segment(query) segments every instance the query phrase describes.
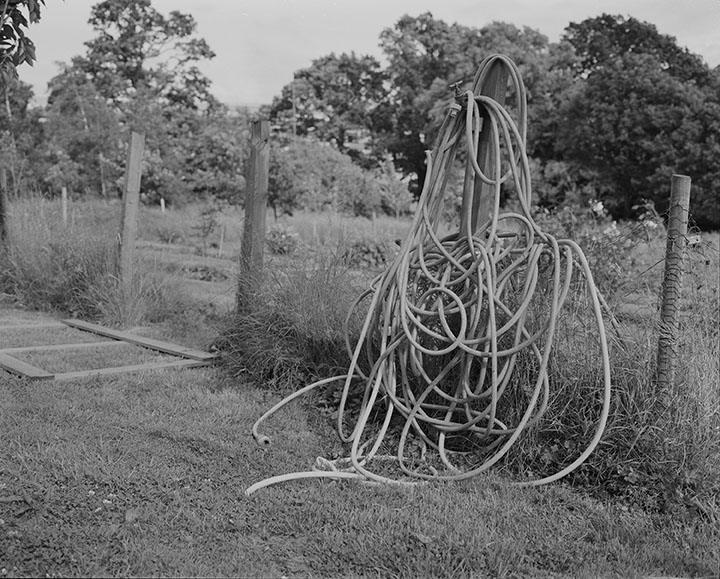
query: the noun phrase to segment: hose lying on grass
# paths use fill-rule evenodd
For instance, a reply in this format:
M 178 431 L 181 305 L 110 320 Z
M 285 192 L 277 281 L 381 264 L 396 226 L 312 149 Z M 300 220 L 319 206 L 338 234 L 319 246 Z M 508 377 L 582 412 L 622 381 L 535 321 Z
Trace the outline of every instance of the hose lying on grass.
M 427 175 L 414 219 L 394 261 L 354 303 L 354 312 L 366 303 L 367 311 L 357 344 L 347 343 L 351 358 L 348 374 L 315 382 L 279 402 L 253 425 L 253 435 L 259 443 L 270 444 L 269 438 L 257 432 L 260 424 L 285 404 L 313 389 L 336 381 L 343 384 L 337 423 L 340 438 L 351 445 L 349 458 L 333 462 L 319 459 L 313 471 L 272 477 L 247 488 L 247 494 L 274 483 L 301 478 L 348 478 L 391 483 L 419 480 L 457 480 L 470 478 L 492 467 L 505 457 L 522 434 L 544 417 L 550 398 L 550 378 L 548 373 L 557 321 L 570 292 L 578 290 L 572 279 L 582 278 L 596 327 L 603 376 L 602 403 L 593 438 L 572 462 L 552 475 L 518 484 L 538 485 L 556 481 L 581 465 L 597 446 L 606 425 L 610 402 L 610 373 L 608 351 L 599 296 L 583 251 L 571 240 L 558 240 L 541 230 L 531 216 L 531 177 L 525 149 L 525 89 L 515 64 L 504 56 L 494 55 L 480 65 L 471 90 L 458 95 L 445 118 L 433 151 L 429 152 Z M 438 234 L 445 190 L 457 150 L 464 142 L 467 160 L 463 207 L 472 207 L 473 179 L 481 179 L 494 193 L 489 219 L 473 224 L 470 210 L 463 211 L 460 232 L 440 238 Z M 505 108 L 481 92 L 492 66 L 505 66 L 517 101 L 519 127 Z M 476 161 L 480 130 L 489 130 L 493 173 L 486 176 Z M 518 213 L 500 213 L 500 191 L 504 182 L 517 197 Z M 485 128 L 480 121 L 482 110 L 486 113 Z M 358 404 L 358 384 L 363 396 Z M 347 424 L 351 413 L 355 424 Z

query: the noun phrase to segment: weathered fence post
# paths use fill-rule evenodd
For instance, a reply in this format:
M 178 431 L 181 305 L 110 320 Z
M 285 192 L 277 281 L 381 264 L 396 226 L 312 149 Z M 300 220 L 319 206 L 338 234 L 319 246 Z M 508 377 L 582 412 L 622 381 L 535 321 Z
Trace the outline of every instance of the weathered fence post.
M 133 277 L 133 265 L 135 241 L 137 230 L 137 219 L 143 155 L 145 138 L 143 134 L 132 132 L 126 170 L 121 222 L 121 230 L 119 242 L 120 257 L 119 262 L 119 278 L 121 283 L 124 300 L 130 299 Z
M 68 207 L 68 200 L 67 189 L 64 185 L 61 189 L 61 211 L 63 226 L 67 227 L 68 219 L 68 215 L 67 211 Z
M 461 218 L 461 235 L 474 234 L 477 230 L 489 217 L 494 199 L 494 185 L 488 185 L 475 176 L 473 169 L 468 162 L 466 167 L 464 193 L 473 188 L 473 196 L 463 195 L 461 211 L 461 215 L 465 216 L 469 210 L 471 214 L 470 225 L 471 231 L 465 231 L 467 224 L 465 218 Z M 502 61 L 496 60 L 491 66 L 487 79 L 481 88 L 481 95 L 490 97 L 501 105 L 505 105 L 509 75 L 507 67 Z M 501 159 L 494 159 L 494 152 L 491 145 L 491 125 L 488 112 L 482 109 L 481 114 L 482 124 L 477 151 L 477 161 L 480 168 L 486 176 L 492 177 L 495 167 L 495 162 L 499 163 Z
M 238 313 L 246 311 L 261 281 L 263 265 L 263 254 L 265 237 L 267 200 L 269 169 L 269 137 L 270 133 L 269 120 L 260 120 L 251 122 L 251 147 L 244 209 L 245 213 L 244 228 L 240 256 L 238 286 L 236 300 L 236 309 Z
M 673 386 L 678 352 L 678 313 L 687 243 L 687 234 L 691 178 L 687 176 L 672 174 L 664 275 L 662 285 L 662 293 L 657 360 L 657 383 L 660 393 Z
M 0 246 L 7 242 L 9 237 L 9 210 L 7 192 L 7 183 L 6 170 L 4 167 L 0 167 Z

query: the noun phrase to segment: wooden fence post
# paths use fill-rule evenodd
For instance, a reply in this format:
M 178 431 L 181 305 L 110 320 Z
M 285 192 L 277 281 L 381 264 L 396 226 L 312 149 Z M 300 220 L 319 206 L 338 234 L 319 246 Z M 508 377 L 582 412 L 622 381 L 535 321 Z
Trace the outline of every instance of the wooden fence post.
M 244 210 L 245 214 L 243 235 L 240 256 L 238 286 L 236 300 L 236 309 L 238 313 L 248 310 L 251 300 L 260 285 L 263 266 L 263 256 L 265 237 L 267 200 L 269 169 L 269 141 L 270 129 L 268 119 L 251 122 L 251 147 Z
M 121 222 L 121 230 L 119 242 L 120 257 L 119 262 L 119 277 L 122 287 L 124 300 L 130 299 L 133 277 L 133 269 L 134 249 L 137 230 L 137 218 L 144 146 L 145 139 L 144 135 L 132 131 L 126 170 Z
M 9 217 L 8 219 L 9 212 L 7 190 L 7 180 L 5 167 L 0 167 L 0 245 L 4 245 L 9 239 Z
M 470 204 L 470 198 L 467 194 L 463 195 L 461 211 L 462 217 L 471 211 L 470 232 L 465 231 L 466 227 L 466 220 L 461 217 L 461 235 L 474 234 L 477 230 L 488 218 L 493 206 L 494 196 L 494 186 L 483 183 L 481 179 L 476 177 L 472 168 L 469 163 L 466 168 L 464 190 L 473 189 L 472 204 Z M 505 105 L 509 75 L 507 66 L 503 61 L 498 59 L 492 63 L 486 81 L 480 89 L 480 94 L 491 98 L 501 105 Z M 491 177 L 495 169 L 495 162 L 500 163 L 500 159 L 494 159 L 491 140 L 490 120 L 487 111 L 481 110 L 482 128 L 479 138 L 477 153 L 477 159 L 479 167 L 486 176 Z
M 657 360 L 657 384 L 660 392 L 666 391 L 674 385 L 675 372 L 678 352 L 678 314 L 687 244 L 687 234 L 691 178 L 687 176 L 674 174 L 672 178 L 664 274 L 662 285 L 662 297 Z
M 67 227 L 68 219 L 67 208 L 68 210 L 68 200 L 67 189 L 64 185 L 61 189 L 61 211 L 63 226 Z

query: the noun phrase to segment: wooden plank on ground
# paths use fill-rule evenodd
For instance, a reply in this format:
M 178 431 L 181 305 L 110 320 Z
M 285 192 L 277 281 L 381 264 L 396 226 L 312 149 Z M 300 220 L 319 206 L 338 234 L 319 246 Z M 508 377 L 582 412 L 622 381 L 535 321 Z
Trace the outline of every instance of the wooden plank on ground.
M 218 356 L 215 354 L 157 340 L 136 335 L 121 331 L 108 328 L 80 320 L 71 319 L 62 321 L 67 325 L 75 328 L 139 345 L 149 349 L 167 353 L 173 355 L 200 361 L 210 361 Z
M 26 363 L 0 351 L 0 367 L 11 373 L 27 378 L 40 380 L 51 379 L 55 376 L 54 375 L 41 369 Z
M 39 323 L 27 322 L 27 323 L 7 325 L 0 325 L 0 330 L 14 330 L 37 329 L 66 328 L 66 325 L 60 322 L 51 322 Z
M 69 350 L 90 348 L 97 346 L 101 347 L 108 346 L 133 346 L 127 342 L 116 340 L 106 341 L 62 344 L 17 347 L 5 348 L 1 348 L 0 352 L 9 353 L 14 353 L 40 351 L 42 352 L 47 351 Z
M 53 376 L 57 380 L 66 380 L 89 377 L 144 371 L 174 368 L 195 368 L 209 365 L 209 361 L 202 361 L 191 359 L 184 359 L 167 362 L 158 362 L 107 368 L 96 369 L 59 373 Z

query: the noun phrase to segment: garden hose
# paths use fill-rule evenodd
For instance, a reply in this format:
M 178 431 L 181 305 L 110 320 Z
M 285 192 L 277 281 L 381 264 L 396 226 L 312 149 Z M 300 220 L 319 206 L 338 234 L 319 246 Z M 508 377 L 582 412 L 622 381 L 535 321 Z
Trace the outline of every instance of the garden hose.
M 253 437 L 264 445 L 271 440 L 258 432 L 259 425 L 284 405 L 319 386 L 342 381 L 337 427 L 341 440 L 350 445 L 350 457 L 337 461 L 318 460 L 312 471 L 287 474 L 261 481 L 246 489 L 248 495 L 273 483 L 303 478 L 349 478 L 386 483 L 401 483 L 468 479 L 491 468 L 506 457 L 521 435 L 543 419 L 552 397 L 549 369 L 558 320 L 569 295 L 582 290 L 590 305 L 603 379 L 596 398 L 602 401 L 592 439 L 571 463 L 550 475 L 516 484 L 539 485 L 559 480 L 582 464 L 596 447 L 604 431 L 610 407 L 610 365 L 600 297 L 582 249 L 571 240 L 559 240 L 540 229 L 531 216 L 531 178 L 525 146 L 526 114 L 525 88 L 516 65 L 504 55 L 493 55 L 481 63 L 470 90 L 457 94 L 442 124 L 433 150 L 427 153 L 427 175 L 413 220 L 393 262 L 354 303 L 347 320 L 365 306 L 367 312 L 356 344 L 347 337 L 350 363 L 347 374 L 315 382 L 292 394 L 265 413 L 253 426 Z M 462 211 L 460 231 L 440 238 L 444 195 L 458 148 L 465 144 L 466 172 L 462 207 L 472 207 L 473 181 L 479 179 L 493 194 L 491 211 L 483 223 L 472 223 L 469 210 Z M 502 105 L 481 93 L 492 66 L 504 66 L 517 102 L 517 123 Z M 484 174 L 477 161 L 480 130 L 489 131 L 490 174 Z M 517 197 L 517 213 L 500 213 L 501 186 Z

